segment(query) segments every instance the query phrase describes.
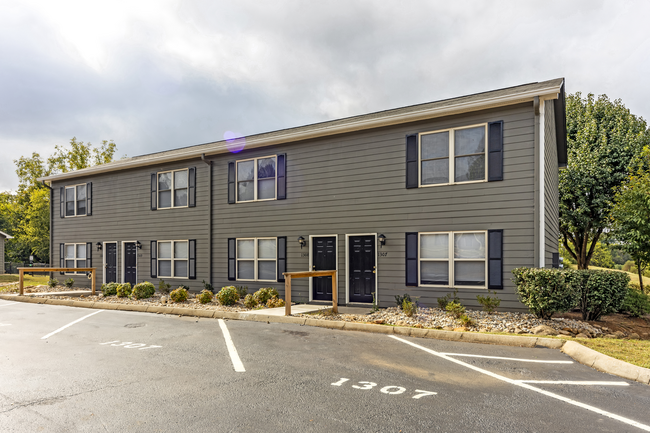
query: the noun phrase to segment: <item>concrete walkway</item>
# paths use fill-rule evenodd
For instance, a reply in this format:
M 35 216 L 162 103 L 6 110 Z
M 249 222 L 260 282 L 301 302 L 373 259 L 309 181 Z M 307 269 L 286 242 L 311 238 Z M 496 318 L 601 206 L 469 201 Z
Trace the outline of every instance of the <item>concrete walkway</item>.
M 302 304 L 298 305 L 292 304 L 291 309 L 291 314 L 302 314 L 315 312 L 326 309 L 331 308 L 325 305 L 312 305 Z M 266 308 L 257 310 L 252 310 L 238 313 L 241 314 L 259 315 L 278 316 L 285 316 L 285 307 L 270 308 Z
M 23 296 L 33 296 L 37 297 L 46 296 L 61 296 L 78 297 L 82 295 L 86 296 L 90 296 L 93 292 L 90 290 L 74 290 L 70 291 L 50 292 L 37 292 L 29 293 L 25 292 Z M 18 296 L 20 293 L 7 293 L 4 295 L 11 296 Z M 101 293 L 100 291 L 95 293 Z

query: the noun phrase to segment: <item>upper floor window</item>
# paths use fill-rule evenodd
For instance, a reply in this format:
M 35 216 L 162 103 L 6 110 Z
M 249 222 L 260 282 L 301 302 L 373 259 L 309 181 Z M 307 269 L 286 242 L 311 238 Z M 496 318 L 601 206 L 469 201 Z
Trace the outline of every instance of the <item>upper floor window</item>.
M 79 184 L 81 185 L 67 186 L 65 188 L 65 192 L 64 196 L 65 204 L 65 217 L 79 216 L 83 216 L 87 215 L 87 184 Z
M 236 168 L 237 202 L 268 200 L 276 199 L 276 186 L 277 174 L 276 172 L 277 156 L 268 156 L 270 157 L 255 158 L 236 162 Z
M 420 158 L 420 186 L 451 184 L 465 182 L 485 181 L 487 177 L 486 150 L 486 125 L 452 129 L 420 134 L 419 152 Z
M 187 207 L 188 205 L 188 169 L 184 169 L 158 173 L 158 208 Z

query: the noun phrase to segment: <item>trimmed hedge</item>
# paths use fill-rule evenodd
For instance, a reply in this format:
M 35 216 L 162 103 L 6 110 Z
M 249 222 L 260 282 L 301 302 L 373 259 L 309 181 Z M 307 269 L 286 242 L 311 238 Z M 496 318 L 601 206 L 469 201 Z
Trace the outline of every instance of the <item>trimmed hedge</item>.
M 238 289 L 234 286 L 226 286 L 221 288 L 221 289 L 215 296 L 219 301 L 221 305 L 228 306 L 236 304 L 240 300 Z
M 128 297 L 131 295 L 132 291 L 131 284 L 127 282 L 127 283 L 120 284 L 117 288 L 116 293 L 117 297 Z
M 170 292 L 170 298 L 173 302 L 177 303 L 186 301 L 187 300 L 189 295 L 187 290 L 184 288 L 180 287 Z
M 633 317 L 640 317 L 647 314 L 650 314 L 650 295 L 644 294 L 640 289 L 638 284 L 630 284 L 628 291 L 619 311 L 627 313 Z
M 131 296 L 136 299 L 142 299 L 149 298 L 153 296 L 155 292 L 155 286 L 151 283 L 145 281 L 134 286 L 132 291 Z
M 628 274 L 623 272 L 598 270 L 572 270 L 570 269 L 565 271 L 568 284 L 573 286 L 577 292 L 578 298 L 578 306 L 581 312 L 583 320 L 593 321 L 599 320 L 602 315 L 606 315 L 617 311 L 620 309 L 627 294 L 630 278 Z
M 104 296 L 114 296 L 117 294 L 117 290 L 120 284 L 115 282 L 111 282 L 113 283 L 107 283 L 102 285 L 101 290 Z

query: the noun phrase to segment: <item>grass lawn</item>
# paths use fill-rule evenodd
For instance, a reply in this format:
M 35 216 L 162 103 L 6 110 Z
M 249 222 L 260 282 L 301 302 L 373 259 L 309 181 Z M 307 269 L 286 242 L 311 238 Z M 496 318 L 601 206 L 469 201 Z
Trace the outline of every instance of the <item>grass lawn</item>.
M 637 273 L 632 273 L 621 270 L 605 268 L 593 266 L 589 266 L 589 269 L 601 270 L 612 271 L 623 272 L 627 273 L 630 277 L 631 282 L 639 284 L 639 278 Z M 644 287 L 650 287 L 650 277 L 643 276 Z M 573 269 L 577 269 L 577 265 L 573 264 L 569 264 L 565 265 Z
M 0 284 L 9 283 L 17 283 L 15 284 L 7 285 L 0 288 L 0 293 L 9 291 L 14 288 L 17 288 L 19 279 L 18 275 L 10 274 L 2 274 L 0 277 Z M 24 275 L 24 286 L 46 285 L 50 277 L 46 275 L 38 275 L 34 276 L 28 275 Z

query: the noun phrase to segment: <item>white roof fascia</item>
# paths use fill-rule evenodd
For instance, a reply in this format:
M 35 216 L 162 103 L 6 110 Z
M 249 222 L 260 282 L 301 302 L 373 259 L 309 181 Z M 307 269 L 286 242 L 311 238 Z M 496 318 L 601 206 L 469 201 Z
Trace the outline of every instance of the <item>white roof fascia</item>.
M 453 103 L 449 105 L 418 110 L 412 112 L 388 114 L 381 116 L 360 119 L 342 124 L 328 126 L 328 122 L 317 124 L 310 128 L 269 137 L 244 136 L 246 149 L 262 147 L 369 129 L 457 114 L 533 101 L 536 96 L 542 99 L 557 99 L 561 88 L 561 84 L 510 95 L 491 97 L 473 101 Z M 225 140 L 211 144 L 193 146 L 188 150 L 179 149 L 161 152 L 141 157 L 130 158 L 75 171 L 38 178 L 38 181 L 55 181 L 133 168 L 153 165 L 200 157 L 225 153 L 230 151 Z
M 13 239 L 13 236 L 11 236 L 1 231 L 0 230 L 0 235 L 1 235 L 8 239 Z

